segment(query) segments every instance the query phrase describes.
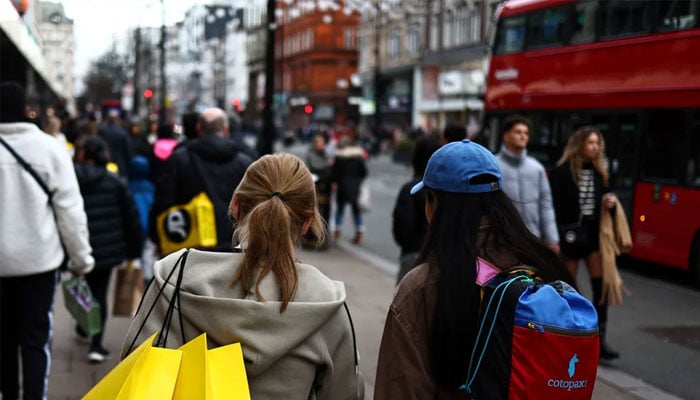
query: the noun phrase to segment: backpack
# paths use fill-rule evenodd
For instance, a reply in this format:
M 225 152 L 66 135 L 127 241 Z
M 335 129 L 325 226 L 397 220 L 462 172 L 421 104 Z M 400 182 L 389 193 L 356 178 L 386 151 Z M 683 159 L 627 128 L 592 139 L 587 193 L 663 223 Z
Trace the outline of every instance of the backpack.
M 482 298 L 479 328 L 474 347 L 470 355 L 467 379 L 461 389 L 470 394 L 470 399 L 493 400 L 509 399 L 526 400 L 558 399 L 585 400 L 591 399 L 596 378 L 599 353 L 599 339 L 597 315 L 593 304 L 565 282 L 557 281 L 546 283 L 537 277 L 535 272 L 528 267 L 494 274 L 482 285 Z M 479 269 L 484 270 L 485 261 L 479 260 Z

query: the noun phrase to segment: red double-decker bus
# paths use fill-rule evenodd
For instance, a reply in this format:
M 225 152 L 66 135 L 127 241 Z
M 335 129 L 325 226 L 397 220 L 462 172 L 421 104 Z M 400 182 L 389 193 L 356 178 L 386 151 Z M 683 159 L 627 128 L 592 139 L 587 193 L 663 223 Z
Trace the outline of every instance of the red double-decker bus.
M 529 152 L 550 168 L 556 163 L 569 136 L 581 125 L 593 125 L 600 129 L 605 137 L 613 188 L 623 203 L 630 219 L 634 244 L 632 257 L 691 271 L 696 283 L 700 284 L 700 0 L 635 1 L 631 0 L 512 0 L 504 3 L 498 11 L 497 26 L 489 60 L 485 101 L 485 135 L 493 151 L 499 143 L 499 122 L 512 113 L 524 114 L 532 120 Z

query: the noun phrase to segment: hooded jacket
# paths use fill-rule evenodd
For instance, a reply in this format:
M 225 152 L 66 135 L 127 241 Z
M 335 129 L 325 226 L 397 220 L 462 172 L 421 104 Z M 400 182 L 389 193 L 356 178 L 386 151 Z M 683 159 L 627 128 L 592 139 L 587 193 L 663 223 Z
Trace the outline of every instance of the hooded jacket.
M 362 399 L 364 395 L 363 381 L 356 363 L 356 350 L 349 316 L 343 305 L 346 296 L 343 283 L 330 280 L 313 266 L 297 263 L 298 284 L 295 295 L 284 312 L 280 313 L 280 290 L 272 272 L 261 280 L 260 291 L 265 300 L 244 292 L 240 283 L 229 287 L 242 259 L 241 253 L 213 252 L 190 250 L 185 264 L 179 299 L 179 316 L 176 310 L 169 328 L 167 348 L 176 348 L 206 331 L 209 348 L 240 342 L 242 347 L 247 376 L 252 399 L 259 400 L 273 399 L 308 400 L 313 391 L 318 399 Z M 148 337 L 160 329 L 174 290 L 177 272 L 166 282 L 168 276 L 185 250 L 179 250 L 154 264 L 154 278 L 127 333 L 122 352 L 122 358 Z M 181 335 L 179 317 L 184 328 L 184 341 Z M 163 295 L 156 295 L 165 284 Z M 154 303 L 153 312 L 146 316 Z
M 367 175 L 367 169 L 364 158 L 364 152 L 361 147 L 354 145 L 349 145 L 338 150 L 335 154 L 335 160 L 332 169 L 331 176 L 331 180 L 338 183 L 337 194 L 339 201 L 353 203 L 357 201 L 359 195 L 361 183 Z
M 46 194 L 35 180 L 4 147 L 0 147 L 0 219 L 1 226 L 0 235 L 0 276 L 4 277 L 33 275 L 56 269 L 64 259 L 63 244 L 69 258 L 69 268 L 78 273 L 88 273 L 94 264 L 89 243 L 87 221 L 73 165 L 68 152 L 55 138 L 41 131 L 32 123 L 0 123 L 0 135 L 12 148 L 30 164 L 53 194 L 51 205 Z
M 530 231 L 548 243 L 559 243 L 559 237 L 554 209 L 552 202 L 552 192 L 543 166 L 534 158 L 527 156 L 527 151 L 523 150 L 521 154 L 517 155 L 509 151 L 503 146 L 500 152 L 496 155 L 503 177 L 503 190 L 512 201 Z
M 234 190 L 240 182 L 247 168 L 254 160 L 242 150 L 238 144 L 231 140 L 208 134 L 190 142 L 185 142 L 175 150 L 165 163 L 156 183 L 155 195 L 150 217 L 149 233 L 154 243 L 159 243 L 155 222 L 158 215 L 174 205 L 185 204 L 202 191 L 206 192 L 214 205 L 217 236 L 217 248 L 230 248 L 233 234 L 233 223 L 228 216 L 228 209 Z M 199 166 L 193 165 L 194 158 Z
M 91 244 L 96 268 L 106 268 L 113 267 L 121 263 L 126 259 L 140 258 L 143 243 L 143 239 L 138 212 L 133 199 L 126 186 L 118 176 L 97 165 L 76 164 L 75 168 L 88 220 Z

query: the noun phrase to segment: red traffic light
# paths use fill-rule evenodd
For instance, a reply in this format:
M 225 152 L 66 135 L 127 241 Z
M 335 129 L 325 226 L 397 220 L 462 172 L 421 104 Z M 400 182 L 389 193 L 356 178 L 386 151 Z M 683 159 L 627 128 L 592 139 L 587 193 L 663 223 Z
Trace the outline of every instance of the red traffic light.
M 150 89 L 145 89 L 143 93 L 144 97 L 148 99 L 152 98 L 153 94 L 153 91 Z
M 312 114 L 314 109 L 313 110 L 313 106 L 309 104 L 308 104 L 304 106 L 304 112 L 307 114 Z
M 233 98 L 231 102 L 232 106 L 236 107 L 240 106 L 240 100 L 237 98 Z

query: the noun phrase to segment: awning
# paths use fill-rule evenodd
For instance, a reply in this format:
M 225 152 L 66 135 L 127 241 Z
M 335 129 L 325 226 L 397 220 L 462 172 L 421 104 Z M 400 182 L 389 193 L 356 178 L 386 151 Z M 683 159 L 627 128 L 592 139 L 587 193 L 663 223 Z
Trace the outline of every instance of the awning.
M 67 90 L 55 78 L 55 72 L 52 65 L 48 63 L 44 56 L 40 47 L 30 35 L 24 21 L 20 16 L 10 1 L 0 1 L 0 28 L 32 67 L 56 96 L 66 99 L 71 97 Z M 12 62 L 12 60 L 3 60 L 3 63 L 8 62 Z

